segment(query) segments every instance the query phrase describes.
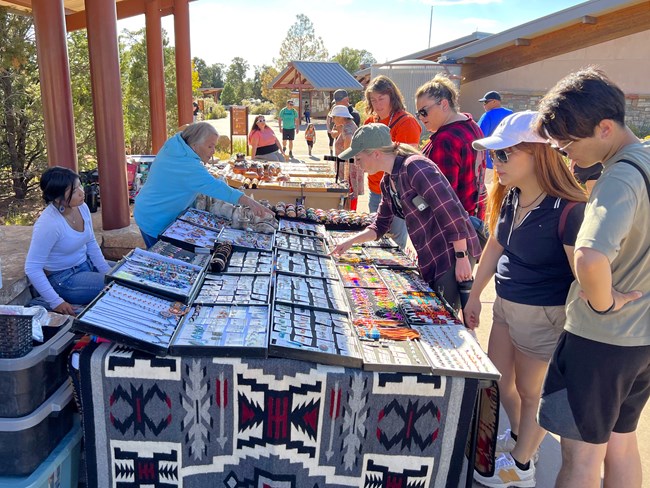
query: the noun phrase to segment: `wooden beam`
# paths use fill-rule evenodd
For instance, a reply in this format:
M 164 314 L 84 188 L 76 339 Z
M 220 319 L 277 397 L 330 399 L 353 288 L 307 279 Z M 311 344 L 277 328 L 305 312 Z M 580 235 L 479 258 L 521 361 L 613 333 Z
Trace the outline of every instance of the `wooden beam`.
M 145 0 L 126 0 L 117 2 L 116 7 L 117 15 L 117 19 L 120 20 L 143 14 L 145 13 Z M 86 28 L 86 20 L 85 11 L 81 11 L 76 13 L 66 16 L 66 26 L 67 32 Z M 161 16 L 166 16 L 173 13 L 174 0 L 160 0 L 160 4 Z
M 468 63 L 466 58 L 458 61 L 463 63 L 463 82 L 469 82 L 566 53 L 630 35 L 647 30 L 650 23 L 650 0 L 642 3 L 612 12 L 599 17 L 596 24 L 577 23 L 534 38 L 530 46 L 519 46 L 511 45 L 502 49 L 480 56 L 474 57 L 475 63 Z
M 597 18 L 592 16 L 583 16 L 581 20 L 583 24 L 596 24 L 597 22 Z
M 530 39 L 522 38 L 516 38 L 514 44 L 516 46 L 530 46 L 531 42 Z

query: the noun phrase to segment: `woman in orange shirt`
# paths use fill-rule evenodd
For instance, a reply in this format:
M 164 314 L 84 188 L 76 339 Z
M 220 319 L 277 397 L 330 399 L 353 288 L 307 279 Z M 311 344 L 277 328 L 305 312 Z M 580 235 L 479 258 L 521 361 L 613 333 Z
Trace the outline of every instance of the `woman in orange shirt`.
M 395 83 L 385 76 L 381 75 L 371 80 L 365 91 L 367 120 L 363 123 L 381 123 L 389 127 L 392 141 L 411 145 L 416 149 L 419 144 L 422 129 L 416 118 L 405 110 L 404 98 Z M 370 212 L 377 212 L 381 198 L 380 183 L 385 173 L 379 172 L 368 175 L 369 201 Z M 393 238 L 402 249 L 406 246 L 408 235 L 404 219 L 394 218 L 391 225 L 391 233 Z

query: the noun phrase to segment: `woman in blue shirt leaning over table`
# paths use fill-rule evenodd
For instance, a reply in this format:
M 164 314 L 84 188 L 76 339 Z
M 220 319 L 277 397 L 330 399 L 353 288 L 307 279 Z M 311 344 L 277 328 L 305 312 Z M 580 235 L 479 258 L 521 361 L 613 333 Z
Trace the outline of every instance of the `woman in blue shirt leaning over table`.
M 491 190 L 488 207 L 490 236 L 480 260 L 472 290 L 464 311 L 466 325 L 471 328 L 478 327 L 481 308 L 480 294 L 495 273 L 496 297 L 493 309 L 493 322 L 488 345 L 488 355 L 502 375 L 499 384 L 501 400 L 512 427 L 497 439 L 497 458 L 494 476 L 486 477 L 474 472 L 474 479 L 489 487 L 535 487 L 534 456 L 546 432 L 535 421 L 543 381 L 547 366 L 565 322 L 565 302 L 572 280 L 573 246 L 584 215 L 586 195 L 574 178 L 560 153 L 562 148 L 553 148 L 531 128 L 538 112 L 524 111 L 507 116 L 490 137 L 473 141 L 475 149 L 491 151 L 498 178 Z
M 190 125 L 181 132 L 168 139 L 154 159 L 146 183 L 135 199 L 134 216 L 147 248 L 151 247 L 156 241 L 158 236 L 179 214 L 193 203 L 200 193 L 233 204 L 249 206 L 254 215 L 261 217 L 273 214 L 270 210 L 245 195 L 241 191 L 231 188 L 223 181 L 212 176 L 202 163 L 207 162 L 214 154 L 219 135 L 215 128 L 208 122 L 199 122 Z

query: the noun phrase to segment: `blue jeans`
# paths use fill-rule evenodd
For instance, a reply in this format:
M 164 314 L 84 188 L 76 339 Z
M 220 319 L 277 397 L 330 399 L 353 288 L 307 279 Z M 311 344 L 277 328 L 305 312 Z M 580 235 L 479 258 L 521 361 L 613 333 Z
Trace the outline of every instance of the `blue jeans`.
M 92 301 L 101 291 L 105 287 L 104 274 L 99 272 L 88 259 L 84 263 L 65 270 L 54 272 L 47 277 L 49 281 L 56 293 L 68 303 L 78 305 L 86 305 Z
M 398 217 L 394 216 L 391 224 L 390 235 L 403 251 L 405 249 L 408 237 L 408 232 L 406 226 L 405 220 Z M 372 213 L 377 211 L 383 195 L 369 191 L 369 211 Z
M 156 237 L 153 237 L 145 233 L 141 230 L 140 231 L 142 236 L 146 247 L 146 249 L 148 249 L 154 245 L 158 240 Z

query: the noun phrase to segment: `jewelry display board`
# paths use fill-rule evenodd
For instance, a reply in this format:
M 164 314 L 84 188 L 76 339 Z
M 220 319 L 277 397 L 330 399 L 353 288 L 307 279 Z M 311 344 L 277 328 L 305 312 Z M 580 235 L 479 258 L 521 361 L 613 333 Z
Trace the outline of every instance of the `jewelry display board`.
M 177 332 L 172 340 L 171 352 L 176 355 L 204 355 L 246 357 L 267 357 L 267 352 L 269 321 L 269 311 L 268 306 L 204 305 L 195 305 L 190 310 L 185 319 L 179 326 Z
M 194 303 L 199 304 L 222 304 L 245 305 L 269 305 L 271 275 L 234 274 L 221 274 L 207 273 L 200 289 Z
M 271 251 L 274 243 L 274 234 L 266 234 L 250 231 L 228 228 L 223 228 L 218 237 L 219 242 L 231 244 L 233 247 L 249 249 L 253 249 L 261 251 Z
M 364 363 L 363 370 L 385 372 L 406 372 L 431 373 L 432 369 L 427 359 L 427 356 L 418 341 L 409 340 L 399 341 L 382 339 L 378 340 L 361 340 L 360 342 L 362 349 Z
M 324 242 L 321 238 L 285 233 L 278 233 L 276 236 L 276 240 L 275 244 L 278 249 L 322 255 L 329 255 L 329 250 Z
M 405 322 L 405 317 L 401 309 L 394 298 L 392 293 L 387 289 L 382 289 L 346 288 L 345 290 L 351 309 L 353 318 L 369 318 Z
M 358 234 L 358 231 L 341 231 L 329 230 L 328 233 L 328 238 L 330 243 L 334 246 Z
M 413 260 L 399 249 L 379 247 L 363 247 L 364 254 L 368 260 L 372 261 L 375 266 L 379 267 L 402 268 L 412 269 L 416 267 L 416 265 Z
M 463 325 L 452 310 L 448 306 L 435 292 L 401 292 L 396 294 L 396 298 L 409 324 L 414 325 L 424 325 L 428 324 L 437 325 Z
M 433 291 L 425 281 L 420 276 L 418 272 L 410 270 L 396 269 L 379 268 L 378 271 L 388 288 L 396 292 L 403 291 L 418 291 L 431 292 Z
M 480 346 L 473 335 L 464 326 L 450 325 L 425 325 L 412 327 L 420 333 L 420 342 L 436 374 L 440 374 L 498 380 L 501 375 Z
M 344 253 L 333 256 L 337 263 L 346 264 L 352 264 L 367 263 L 367 258 L 366 258 L 362 248 L 359 246 L 353 246 Z
M 160 236 L 160 239 L 178 246 L 184 249 L 194 252 L 196 248 L 200 247 L 212 249 L 217 241 L 218 232 L 203 228 L 190 223 L 179 220 L 174 220 L 163 232 Z
M 275 290 L 275 302 L 289 304 L 323 310 L 347 313 L 349 309 L 343 288 L 340 282 L 329 279 L 311 277 L 293 276 L 279 273 L 276 275 Z
M 320 224 L 284 219 L 279 219 L 279 226 L 278 230 L 281 232 L 309 236 L 313 236 L 325 238 L 326 234 L 326 231 L 324 226 Z
M 207 253 L 196 253 L 189 251 L 183 249 L 168 242 L 158 240 L 153 246 L 148 249 L 148 251 L 171 258 L 180 260 L 187 263 L 206 268 L 210 262 L 211 257 L 209 252 Z
M 365 264 L 338 264 L 337 267 L 341 277 L 344 287 L 365 288 L 387 288 L 374 266 Z
M 362 364 L 361 351 L 360 346 L 347 315 L 338 313 L 313 310 L 288 305 L 276 304 L 273 309 L 269 345 L 269 355 L 274 356 L 305 360 L 328 364 L 361 368 Z
M 230 225 L 230 220 L 218 216 L 209 212 L 193 208 L 189 208 L 179 215 L 178 219 L 191 223 L 198 226 L 218 232 L 223 228 Z
M 327 278 L 339 280 L 339 274 L 332 258 L 328 256 L 321 256 L 278 249 L 276 252 L 275 264 L 277 271 L 289 274 Z
M 175 299 L 188 303 L 197 292 L 204 269 L 200 267 L 155 253 L 136 248 L 114 266 L 105 276 L 107 282 L 115 280 Z
M 234 251 L 231 255 L 226 270 L 229 273 L 252 274 L 271 274 L 273 269 L 273 255 L 271 252 L 255 251 Z
M 169 344 L 180 319 L 188 310 L 187 306 L 177 302 L 125 286 L 116 282 L 112 282 L 101 292 L 95 300 L 88 305 L 80 315 L 75 318 L 73 325 L 74 330 L 95 335 L 131 346 L 144 351 L 164 355 L 168 353 Z

